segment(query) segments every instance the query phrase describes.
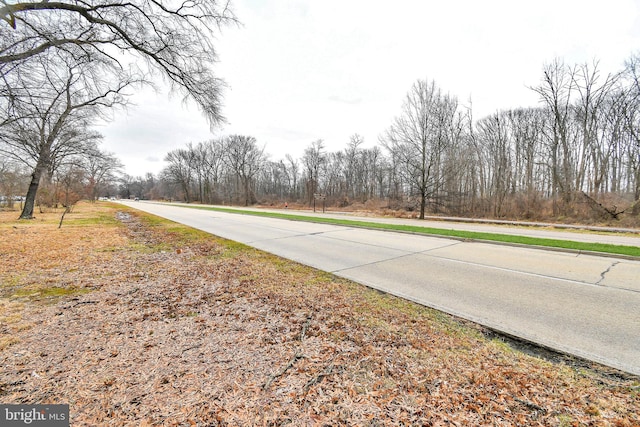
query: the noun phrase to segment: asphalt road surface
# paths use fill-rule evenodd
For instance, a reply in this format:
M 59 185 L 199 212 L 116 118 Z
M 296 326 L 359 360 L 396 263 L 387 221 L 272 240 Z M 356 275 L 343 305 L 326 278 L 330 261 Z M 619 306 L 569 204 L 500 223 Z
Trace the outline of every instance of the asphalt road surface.
M 631 373 L 640 375 L 640 261 L 455 240 L 450 239 L 260 217 L 186 208 L 178 206 L 126 201 L 126 205 L 272 253 L 469 320 L 511 335 Z M 640 237 L 618 236 L 610 237 L 597 234 L 557 232 L 538 230 L 544 238 L 546 233 L 554 233 L 554 238 L 609 242 L 640 245 Z M 536 230 L 498 227 L 505 232 L 531 235 Z M 446 223 L 448 229 L 469 226 Z M 474 224 L 481 230 L 497 227 Z

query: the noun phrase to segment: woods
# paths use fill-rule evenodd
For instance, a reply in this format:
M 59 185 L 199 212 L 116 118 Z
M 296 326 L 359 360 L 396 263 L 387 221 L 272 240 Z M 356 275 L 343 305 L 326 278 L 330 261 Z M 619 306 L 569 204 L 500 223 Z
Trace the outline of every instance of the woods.
M 250 158 L 241 152 L 205 150 L 214 140 L 187 147 L 196 161 L 188 163 L 193 170 L 208 170 L 206 174 L 192 174 L 187 183 L 184 174 L 178 172 L 177 149 L 167 155 L 169 164 L 160 178 L 161 194 L 164 198 L 193 201 L 194 188 L 208 188 L 207 196 L 196 199 L 205 203 L 268 204 L 295 202 L 311 205 L 314 193 L 326 195 L 328 204 L 339 207 L 376 200 L 389 208 L 413 211 L 421 218 L 427 213 L 527 219 L 560 218 L 583 220 L 615 220 L 623 217 L 637 222 L 640 195 L 639 84 L 637 68 L 638 56 L 632 56 L 620 73 L 604 75 L 597 62 L 572 66 L 557 60 L 544 66 L 539 84 L 530 88 L 540 96 L 540 106 L 499 111 L 474 121 L 471 110 L 431 80 L 419 80 L 410 88 L 398 115 L 373 147 L 365 148 L 366 140 L 354 133 L 343 150 L 328 152 L 322 139 L 308 143 L 302 157 L 271 160 L 267 154 Z M 243 175 L 233 164 L 241 164 L 252 169 L 251 176 Z M 205 168 L 209 162 L 219 162 L 219 168 Z M 194 156 L 199 152 L 209 152 L 209 157 Z

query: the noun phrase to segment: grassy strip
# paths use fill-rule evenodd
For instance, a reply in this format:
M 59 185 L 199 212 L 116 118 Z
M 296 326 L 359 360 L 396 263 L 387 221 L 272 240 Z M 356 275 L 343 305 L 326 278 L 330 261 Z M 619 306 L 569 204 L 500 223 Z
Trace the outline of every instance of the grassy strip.
M 261 211 L 254 211 L 205 206 L 185 205 L 185 207 L 231 213 L 309 222 L 336 225 L 393 231 L 418 234 L 449 237 L 459 239 L 465 239 L 496 242 L 532 246 L 546 247 L 588 252 L 612 254 L 633 257 L 640 257 L 640 247 L 599 243 L 582 242 L 493 233 L 478 232 L 406 225 L 379 223 L 364 221 L 329 218 Z

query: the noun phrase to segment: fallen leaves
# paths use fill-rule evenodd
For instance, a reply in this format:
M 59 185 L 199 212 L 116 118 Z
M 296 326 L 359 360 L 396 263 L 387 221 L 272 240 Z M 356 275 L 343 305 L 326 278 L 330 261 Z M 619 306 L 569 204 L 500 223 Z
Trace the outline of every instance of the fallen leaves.
M 554 364 L 517 352 L 483 337 L 481 331 L 442 314 L 272 256 L 213 238 L 178 232 L 177 227 L 163 228 L 161 220 L 149 223 L 132 213 L 102 206 L 124 225 L 74 226 L 75 214 L 91 217 L 86 211 L 66 215 L 64 227 L 18 223 L 17 232 L 0 244 L 2 292 L 0 319 L 0 340 L 10 340 L 0 352 L 0 400 L 13 403 L 70 403 L 72 425 L 472 425 L 639 425 L 640 402 L 637 379 L 609 377 L 597 371 Z M 47 287 L 90 289 L 90 293 L 49 297 L 16 297 L 18 290 L 47 282 Z M 31 323 L 27 329 L 16 327 L 25 318 Z M 36 250 L 30 251 L 30 240 L 38 240 Z

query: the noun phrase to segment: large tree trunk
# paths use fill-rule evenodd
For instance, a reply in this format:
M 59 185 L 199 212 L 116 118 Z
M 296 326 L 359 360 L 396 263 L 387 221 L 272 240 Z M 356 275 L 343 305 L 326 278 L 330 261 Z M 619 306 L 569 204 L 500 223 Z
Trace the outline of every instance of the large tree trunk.
M 44 167 L 42 165 L 38 164 L 34 170 L 30 184 L 27 193 L 23 209 L 19 219 L 33 219 L 33 213 L 35 202 L 35 200 Z
M 243 187 L 245 198 L 245 206 L 249 206 L 251 204 L 252 200 L 251 201 L 252 198 L 250 192 L 250 182 L 248 178 L 243 178 Z

